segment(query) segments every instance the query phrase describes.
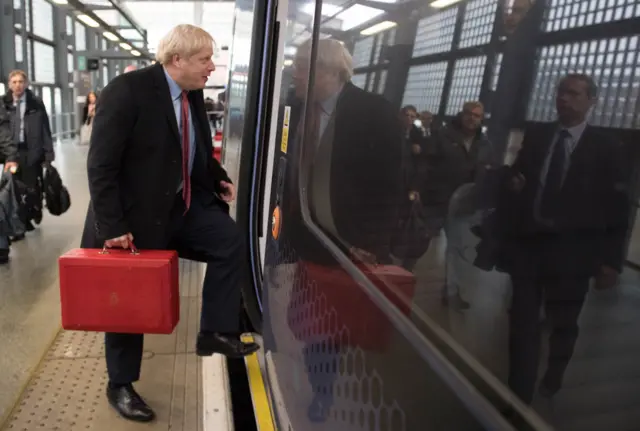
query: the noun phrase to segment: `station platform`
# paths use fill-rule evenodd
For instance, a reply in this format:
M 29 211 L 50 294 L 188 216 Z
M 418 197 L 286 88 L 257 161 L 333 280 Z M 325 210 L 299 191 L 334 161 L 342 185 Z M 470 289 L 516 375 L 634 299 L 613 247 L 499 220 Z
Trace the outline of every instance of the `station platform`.
M 204 265 L 184 260 L 180 261 L 181 321 L 172 335 L 146 335 L 141 380 L 135 385 L 138 392 L 156 412 L 157 420 L 145 425 L 121 419 L 108 404 L 105 394 L 107 380 L 104 356 L 104 334 L 62 330 L 60 326 L 59 287 L 57 279 L 57 257 L 68 250 L 78 246 L 89 200 L 86 173 L 86 147 L 77 146 L 72 140 L 57 143 L 57 166 L 72 197 L 72 208 L 60 218 L 46 214 L 41 225 L 24 240 L 12 245 L 11 262 L 0 268 L 0 338 L 5 347 L 0 358 L 0 430 L 93 431 L 126 430 L 218 431 L 233 430 L 232 401 L 226 358 L 219 355 L 202 359 L 195 355 L 195 341 L 198 330 Z M 250 386 L 264 393 L 261 362 L 255 354 L 244 361 L 250 371 Z

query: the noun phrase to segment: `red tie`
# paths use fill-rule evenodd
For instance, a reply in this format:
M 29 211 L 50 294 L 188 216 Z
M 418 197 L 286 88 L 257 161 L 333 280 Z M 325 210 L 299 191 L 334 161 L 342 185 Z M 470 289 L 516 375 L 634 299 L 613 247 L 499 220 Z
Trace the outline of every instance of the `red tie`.
M 189 210 L 191 197 L 191 190 L 189 169 L 190 151 L 189 122 L 189 103 L 187 95 L 187 91 L 183 91 L 181 98 L 181 107 L 182 143 L 182 149 L 183 155 L 182 159 L 183 185 L 182 195 L 185 203 L 185 214 Z

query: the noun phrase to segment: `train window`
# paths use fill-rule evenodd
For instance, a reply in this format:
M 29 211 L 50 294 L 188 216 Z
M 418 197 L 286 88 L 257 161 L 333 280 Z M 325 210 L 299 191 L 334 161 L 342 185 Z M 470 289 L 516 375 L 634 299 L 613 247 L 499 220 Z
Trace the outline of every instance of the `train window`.
M 636 1 L 507 0 L 433 1 L 416 10 L 394 1 L 380 2 L 377 12 L 355 25 L 340 15 L 354 4 L 339 0 L 323 2 L 322 16 L 313 15 L 318 2 L 290 0 L 284 53 L 292 66 L 282 72 L 292 85 L 283 85 L 277 135 L 279 190 L 272 194 L 279 234 L 270 239 L 265 272 L 269 326 L 280 335 L 274 357 L 302 411 L 300 423 L 325 421 L 339 429 L 508 429 L 507 422 L 515 429 L 594 430 L 635 427 L 638 414 L 627 409 L 640 392 L 637 331 L 640 325 L 636 294 L 640 264 L 639 230 L 634 229 L 640 192 L 640 113 L 640 75 Z M 300 389 L 300 375 L 308 376 L 308 389 Z

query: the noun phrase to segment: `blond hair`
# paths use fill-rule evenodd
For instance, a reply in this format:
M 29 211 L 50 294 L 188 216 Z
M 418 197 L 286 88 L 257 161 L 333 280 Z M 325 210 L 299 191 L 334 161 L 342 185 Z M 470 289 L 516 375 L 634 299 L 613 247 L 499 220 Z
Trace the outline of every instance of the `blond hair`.
M 353 60 L 351 55 L 340 41 L 328 38 L 326 39 L 319 39 L 316 44 L 317 46 L 316 67 L 319 66 L 337 71 L 340 77 L 343 82 L 348 82 L 353 75 Z M 309 60 L 311 53 L 311 40 L 308 40 L 299 47 L 297 52 L 297 56 L 302 59 Z
M 18 69 L 17 69 L 10 72 L 8 77 L 9 81 L 15 77 L 15 76 L 20 75 L 24 80 L 26 82 L 28 81 L 28 77 L 25 71 Z
M 163 65 L 169 64 L 172 60 L 174 55 L 178 55 L 182 57 L 189 58 L 205 48 L 213 48 L 214 40 L 212 36 L 202 28 L 188 24 L 180 24 L 175 27 L 166 34 L 159 43 L 156 55 L 156 60 Z

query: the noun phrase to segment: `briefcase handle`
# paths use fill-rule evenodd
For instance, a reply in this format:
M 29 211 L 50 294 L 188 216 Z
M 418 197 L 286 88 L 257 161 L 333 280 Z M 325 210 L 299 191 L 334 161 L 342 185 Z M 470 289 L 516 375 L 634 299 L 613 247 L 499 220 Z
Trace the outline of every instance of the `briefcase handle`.
M 140 253 L 131 240 L 129 249 L 132 255 L 139 255 Z M 106 243 L 105 243 L 101 252 L 99 253 L 102 254 L 109 254 L 110 247 L 107 247 Z

